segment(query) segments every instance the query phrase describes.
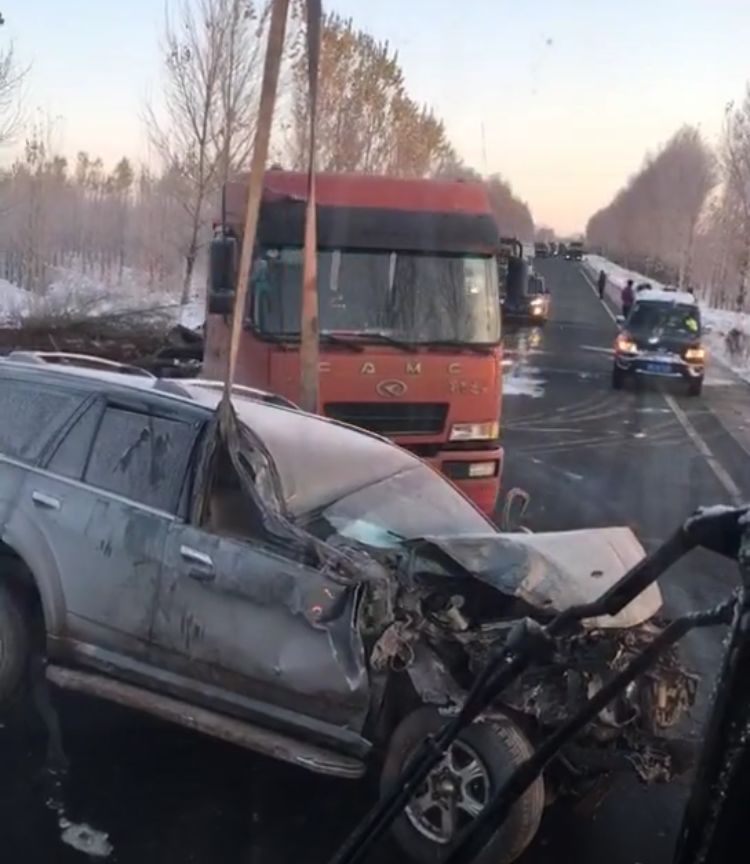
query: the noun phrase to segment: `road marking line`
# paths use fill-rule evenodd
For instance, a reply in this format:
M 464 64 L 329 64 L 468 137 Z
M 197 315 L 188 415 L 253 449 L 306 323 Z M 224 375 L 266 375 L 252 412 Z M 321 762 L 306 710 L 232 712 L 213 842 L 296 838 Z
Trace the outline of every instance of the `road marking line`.
M 671 394 L 662 394 L 667 404 L 688 436 L 734 504 L 738 505 L 744 503 L 744 498 L 741 491 L 728 472 L 719 461 Z M 599 301 L 598 289 L 582 265 L 579 270 Z M 612 320 L 616 322 L 616 314 L 610 309 L 606 301 L 600 302 Z
M 589 285 L 602 306 L 605 310 L 612 320 L 616 322 L 616 315 L 610 308 L 606 300 L 603 301 L 599 299 L 598 289 L 593 281 L 589 276 L 582 264 L 579 268 L 580 273 Z
M 663 394 L 665 400 L 688 436 L 696 448 L 701 454 L 719 482 L 728 494 L 733 504 L 738 505 L 745 502 L 741 491 L 730 475 L 717 459 L 705 441 L 690 421 L 687 415 L 678 404 L 671 394 Z
M 606 347 L 586 345 L 580 345 L 581 350 L 582 350 L 613 355 L 615 350 L 611 347 Z

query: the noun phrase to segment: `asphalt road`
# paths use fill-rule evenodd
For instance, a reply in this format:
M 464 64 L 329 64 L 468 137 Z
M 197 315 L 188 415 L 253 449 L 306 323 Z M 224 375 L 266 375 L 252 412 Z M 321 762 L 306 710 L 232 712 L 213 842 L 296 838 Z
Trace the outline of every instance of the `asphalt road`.
M 108 860 L 122 864 L 321 864 L 367 806 L 372 788 L 326 780 L 110 706 L 72 695 L 59 698 L 69 770 L 55 780 L 45 770 L 43 736 L 35 723 L 0 730 L 0 860 L 15 864 L 83 862 L 89 857 L 71 846 L 96 848 L 104 831 L 112 848 Z M 723 370 L 714 372 L 701 400 L 649 390 L 614 393 L 609 380 L 614 323 L 575 263 L 551 260 L 539 265 L 553 292 L 553 315 L 545 329 L 507 332 L 509 389 L 536 395 L 507 395 L 503 418 L 506 453 L 506 486 L 519 485 L 533 495 L 527 522 L 537 530 L 625 524 L 632 526 L 647 548 L 652 548 L 698 505 L 731 501 L 727 474 L 743 496 L 750 497 L 750 459 L 746 450 L 750 420 L 735 406 L 747 403 L 748 387 Z M 522 859 L 523 864 L 600 864 L 663 864 L 669 860 L 686 790 L 684 782 L 648 789 L 631 780 L 620 780 L 596 808 L 558 804 L 548 810 L 536 841 Z M 677 612 L 711 604 L 733 586 L 733 569 L 710 555 L 694 554 L 663 581 L 668 611 Z M 690 723 L 698 736 L 721 651 L 721 632 L 695 634 L 685 646 L 686 661 L 703 676 L 699 701 Z M 394 864 L 401 858 L 389 844 L 372 861 Z

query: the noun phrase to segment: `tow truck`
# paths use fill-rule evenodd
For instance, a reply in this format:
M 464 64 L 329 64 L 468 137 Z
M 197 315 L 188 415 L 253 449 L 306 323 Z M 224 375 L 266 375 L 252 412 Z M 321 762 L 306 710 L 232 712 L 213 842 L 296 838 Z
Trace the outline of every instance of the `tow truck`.
M 485 513 L 495 512 L 504 461 L 499 439 L 502 370 L 496 253 L 498 230 L 482 183 L 395 178 L 369 175 L 317 173 L 317 286 L 319 302 L 319 410 L 322 414 L 390 438 L 440 470 Z M 248 296 L 237 360 L 236 382 L 270 391 L 297 402 L 300 384 L 300 305 L 307 174 L 270 169 L 265 176 Z M 247 177 L 240 177 L 224 186 L 223 211 L 212 243 L 203 369 L 206 378 L 222 379 L 226 368 L 239 241 L 243 231 Z

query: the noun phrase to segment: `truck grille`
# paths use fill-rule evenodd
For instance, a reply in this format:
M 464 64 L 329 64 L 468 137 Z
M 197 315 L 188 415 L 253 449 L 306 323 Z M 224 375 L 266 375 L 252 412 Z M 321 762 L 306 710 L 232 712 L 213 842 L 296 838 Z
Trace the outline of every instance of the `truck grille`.
M 444 429 L 448 408 L 447 403 L 399 403 L 335 402 L 324 405 L 324 414 L 329 417 L 383 435 L 416 435 L 439 434 Z

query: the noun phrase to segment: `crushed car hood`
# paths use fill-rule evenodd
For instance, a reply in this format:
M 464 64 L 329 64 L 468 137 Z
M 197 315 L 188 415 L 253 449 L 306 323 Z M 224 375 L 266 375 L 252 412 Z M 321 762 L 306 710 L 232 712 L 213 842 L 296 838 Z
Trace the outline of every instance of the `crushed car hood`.
M 437 547 L 470 574 L 506 594 L 517 597 L 547 613 L 564 611 L 568 607 L 596 600 L 630 569 L 645 556 L 645 551 L 632 531 L 624 526 L 549 533 L 424 537 L 424 541 Z M 653 584 L 616 615 L 587 619 L 583 624 L 589 628 L 631 628 L 643 623 L 653 617 L 663 604 L 659 586 Z

